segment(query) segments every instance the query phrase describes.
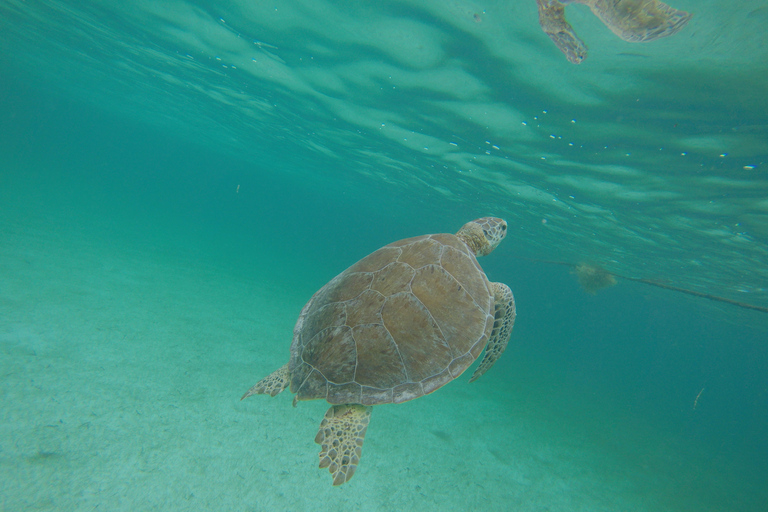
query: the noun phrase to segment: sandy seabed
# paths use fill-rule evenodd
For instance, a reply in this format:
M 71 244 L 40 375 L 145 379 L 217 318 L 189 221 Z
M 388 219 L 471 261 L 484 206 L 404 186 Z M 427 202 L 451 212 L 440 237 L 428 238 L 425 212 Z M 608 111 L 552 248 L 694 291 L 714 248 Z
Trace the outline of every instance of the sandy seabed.
M 559 426 L 533 420 L 535 412 L 523 410 L 513 397 L 522 390 L 499 390 L 492 371 L 471 386 L 466 375 L 432 395 L 405 404 L 375 408 L 359 468 L 351 482 L 334 489 L 327 471 L 319 469 L 314 436 L 328 404 L 307 401 L 292 409 L 290 394 L 239 400 L 244 390 L 287 360 L 292 324 L 306 298 L 267 265 L 233 271 L 157 245 L 134 243 L 45 223 L 27 224 L 5 221 L 0 249 L 0 395 L 3 401 L 0 428 L 0 510 L 135 511 L 416 510 L 617 511 L 676 510 L 669 502 L 667 478 L 637 463 L 632 453 L 604 450 Z

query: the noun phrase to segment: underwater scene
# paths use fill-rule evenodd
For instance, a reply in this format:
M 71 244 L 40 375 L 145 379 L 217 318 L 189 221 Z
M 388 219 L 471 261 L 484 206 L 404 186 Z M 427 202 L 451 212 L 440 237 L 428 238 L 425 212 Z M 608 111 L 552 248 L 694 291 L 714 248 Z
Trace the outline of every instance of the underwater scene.
M 276 511 L 765 512 L 768 508 L 768 51 L 766 0 L 366 0 L 0 0 L 0 511 Z

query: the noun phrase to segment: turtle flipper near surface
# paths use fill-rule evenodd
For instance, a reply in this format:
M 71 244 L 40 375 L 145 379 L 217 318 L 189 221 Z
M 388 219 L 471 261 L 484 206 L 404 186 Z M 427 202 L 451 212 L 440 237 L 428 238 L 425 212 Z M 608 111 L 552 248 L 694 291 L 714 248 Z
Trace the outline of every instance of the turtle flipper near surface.
M 569 22 L 565 19 L 564 6 L 559 0 L 537 0 L 539 18 L 539 22 L 542 29 L 565 55 L 568 61 L 575 64 L 580 64 L 587 56 L 588 51 L 586 45 L 576 34 Z
M 353 404 L 331 406 L 326 413 L 315 439 L 315 442 L 321 445 L 319 468 L 327 467 L 333 478 L 333 486 L 341 485 L 351 479 L 355 472 L 361 456 L 361 451 L 370 417 L 372 407 Z
M 506 284 L 493 282 L 491 285 L 494 292 L 495 304 L 494 326 L 491 337 L 485 349 L 485 354 L 483 359 L 471 377 L 470 382 L 474 381 L 485 373 L 498 359 L 506 348 L 516 317 L 516 311 L 514 297 L 510 288 Z
M 690 13 L 676 9 L 658 0 L 536 0 L 541 28 L 545 32 L 572 63 L 579 64 L 587 57 L 587 47 L 581 40 L 565 17 L 564 6 L 572 3 L 585 4 L 615 35 L 628 42 L 648 42 L 675 34 L 686 25 L 692 16 Z
M 690 13 L 676 9 L 658 0 L 580 0 L 577 2 L 588 5 L 593 13 L 613 32 L 622 39 L 629 42 L 648 42 L 675 34 L 686 25 L 692 16 Z

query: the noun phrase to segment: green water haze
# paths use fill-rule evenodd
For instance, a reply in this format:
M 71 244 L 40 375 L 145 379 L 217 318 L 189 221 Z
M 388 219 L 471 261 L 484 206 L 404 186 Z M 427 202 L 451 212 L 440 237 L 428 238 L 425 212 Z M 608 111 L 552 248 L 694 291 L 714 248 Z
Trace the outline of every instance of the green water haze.
M 0 510 L 288 510 L 711 511 L 764 511 L 768 502 L 768 314 L 627 280 L 592 295 L 581 289 L 569 265 L 587 262 L 613 273 L 768 308 L 768 39 L 765 1 L 678 0 L 672 6 L 695 14 L 680 34 L 643 45 L 621 41 L 583 5 L 567 5 L 567 17 L 590 50 L 582 65 L 570 64 L 539 27 L 535 0 L 499 1 L 65 1 L 0 1 Z M 374 408 L 360 466 L 352 481 L 336 489 L 318 463 L 314 437 L 327 405 L 315 400 L 292 408 L 289 394 L 238 400 L 251 385 L 287 361 L 293 326 L 303 305 L 317 289 L 360 258 L 394 240 L 429 233 L 456 232 L 465 222 L 489 214 L 507 219 L 510 234 L 493 253 L 479 260 L 490 280 L 507 283 L 516 295 L 518 318 L 507 352 L 487 374 L 471 385 L 466 375 L 418 401 Z

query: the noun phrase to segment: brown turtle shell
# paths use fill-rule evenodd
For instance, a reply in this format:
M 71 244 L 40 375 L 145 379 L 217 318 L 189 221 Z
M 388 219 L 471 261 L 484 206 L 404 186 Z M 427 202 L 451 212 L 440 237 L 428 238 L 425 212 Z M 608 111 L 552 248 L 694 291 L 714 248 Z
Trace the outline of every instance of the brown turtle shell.
M 304 307 L 294 329 L 289 370 L 291 377 L 290 388 L 298 400 L 325 399 L 332 404 L 358 404 L 369 405 L 404 402 L 434 391 L 465 371 L 482 351 L 492 331 L 494 320 L 493 295 L 487 277 L 466 244 L 452 234 L 435 234 L 406 239 L 385 246 L 362 259 L 337 276 L 317 292 Z

